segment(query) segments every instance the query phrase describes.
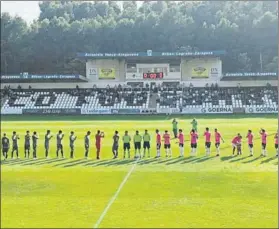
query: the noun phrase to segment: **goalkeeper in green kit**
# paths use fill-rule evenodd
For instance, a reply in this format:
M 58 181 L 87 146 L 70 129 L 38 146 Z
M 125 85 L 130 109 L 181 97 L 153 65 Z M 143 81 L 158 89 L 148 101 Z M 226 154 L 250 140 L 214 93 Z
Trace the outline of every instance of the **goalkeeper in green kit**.
M 192 129 L 196 130 L 194 131 L 197 132 L 198 132 L 197 127 L 198 127 L 198 123 L 194 118 L 191 123 L 192 125 Z
M 175 120 L 177 119 L 173 119 L 172 123 L 173 129 L 174 138 L 177 138 L 178 128 L 178 122 Z

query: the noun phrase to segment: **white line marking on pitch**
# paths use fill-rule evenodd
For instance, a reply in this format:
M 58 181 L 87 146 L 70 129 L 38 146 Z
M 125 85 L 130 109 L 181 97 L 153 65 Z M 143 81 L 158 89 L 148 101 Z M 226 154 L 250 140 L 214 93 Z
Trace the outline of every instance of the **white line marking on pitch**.
M 128 174 L 127 174 L 118 188 L 116 192 L 110 200 L 106 207 L 102 213 L 98 220 L 94 226 L 94 228 L 98 228 L 103 219 L 107 213 L 109 209 L 116 199 L 120 192 L 123 187 L 127 181 L 134 170 L 136 166 L 139 159 L 137 159 L 132 167 L 129 171 Z

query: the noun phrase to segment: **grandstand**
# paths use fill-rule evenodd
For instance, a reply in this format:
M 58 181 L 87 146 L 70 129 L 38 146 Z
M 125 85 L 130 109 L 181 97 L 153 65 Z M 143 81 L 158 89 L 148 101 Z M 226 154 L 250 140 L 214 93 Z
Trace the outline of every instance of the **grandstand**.
M 10 113 L 14 114 L 31 109 L 80 109 L 82 113 L 89 113 L 89 110 L 100 112 L 111 113 L 113 109 L 136 109 L 146 112 L 153 112 L 155 107 L 158 113 L 183 113 L 204 112 L 204 109 L 213 110 L 226 113 L 233 113 L 233 108 L 243 108 L 246 112 L 251 113 L 254 111 L 271 112 L 277 112 L 277 108 L 278 104 L 277 99 L 278 94 L 276 87 L 242 87 L 238 88 L 232 87 L 206 87 L 202 88 L 188 87 L 183 87 L 182 83 L 175 86 L 157 85 L 148 86 L 149 87 L 124 87 L 120 86 L 115 88 L 61 89 L 54 89 L 50 90 L 44 89 L 15 89 L 10 91 L 9 96 L 2 106 L 2 113 Z
M 194 113 L 277 113 L 278 101 L 277 102 L 278 93 L 275 86 L 277 73 L 222 73 L 222 56 L 227 53 L 222 51 L 188 52 L 154 52 L 148 49 L 147 52 L 131 53 L 78 53 L 76 57 L 86 59 L 86 77 L 78 75 L 33 75 L 25 72 L 15 76 L 1 76 L 1 114 L 14 114 L 48 112 L 59 113 L 72 112 L 82 114 L 105 114 L 126 113 L 130 114 L 169 113 L 183 114 Z M 63 108 L 68 110 L 63 112 Z

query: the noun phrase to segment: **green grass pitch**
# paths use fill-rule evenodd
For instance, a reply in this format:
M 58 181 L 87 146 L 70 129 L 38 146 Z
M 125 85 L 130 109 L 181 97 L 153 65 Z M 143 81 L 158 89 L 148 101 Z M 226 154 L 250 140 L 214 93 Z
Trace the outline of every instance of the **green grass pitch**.
M 215 157 L 215 148 L 213 144 L 211 157 L 205 157 L 204 138 L 200 137 L 197 157 L 189 157 L 190 147 L 186 142 L 184 158 L 178 158 L 179 153 L 178 144 L 172 144 L 173 158 L 165 158 L 155 159 L 155 129 L 171 131 L 171 117 L 161 116 L 156 118 L 142 116 L 134 118 L 124 117 L 120 118 L 111 117 L 104 121 L 102 117 L 92 117 L 80 118 L 59 116 L 46 118 L 30 117 L 20 121 L 16 118 L 2 120 L 1 133 L 6 132 L 10 138 L 13 130 L 17 131 L 20 136 L 20 160 L 1 161 L 1 228 L 13 227 L 37 228 L 68 227 L 91 228 L 97 226 L 101 228 L 118 227 L 124 228 L 133 227 L 211 228 L 215 227 L 252 228 L 278 228 L 278 160 L 275 156 L 273 133 L 276 132 L 278 124 L 275 116 L 253 117 L 223 116 L 197 117 L 200 135 L 207 126 L 212 130 L 218 128 L 226 141 L 221 146 L 221 157 Z M 112 135 L 115 130 L 119 131 L 121 137 L 126 129 L 132 136 L 137 128 L 141 133 L 147 128 L 152 136 L 152 158 L 136 161 L 131 159 L 122 160 L 122 141 L 120 145 L 120 158 L 112 161 Z M 60 128 L 65 134 L 64 144 L 66 159 L 55 159 L 55 139 L 51 141 L 50 159 L 44 159 L 43 136 L 48 128 L 55 135 Z M 243 140 L 244 155 L 232 157 L 231 146 L 230 142 L 233 136 L 239 132 L 245 136 L 248 129 L 252 129 L 255 136 L 255 154 L 254 158 L 248 157 L 248 150 L 245 137 Z M 27 129 L 39 132 L 38 160 L 23 160 L 23 137 Z M 103 130 L 106 136 L 102 143 L 101 160 L 96 162 L 93 137 L 97 129 Z M 261 149 L 258 131 L 262 126 L 272 135 L 268 137 L 268 157 L 264 158 L 260 157 Z M 83 138 L 87 130 L 91 130 L 92 134 L 91 140 L 90 160 L 84 160 Z M 76 142 L 75 159 L 69 159 L 68 135 L 73 129 L 78 137 Z M 191 117 L 178 117 L 179 127 L 183 129 L 188 140 Z M 132 148 L 131 155 L 135 154 Z

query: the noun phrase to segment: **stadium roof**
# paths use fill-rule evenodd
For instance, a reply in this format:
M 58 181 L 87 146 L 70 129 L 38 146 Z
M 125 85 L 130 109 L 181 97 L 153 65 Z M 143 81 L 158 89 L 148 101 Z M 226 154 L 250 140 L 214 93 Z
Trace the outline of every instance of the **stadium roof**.
M 153 52 L 152 50 L 148 50 L 145 52 L 139 52 L 119 53 L 77 53 L 77 57 L 82 58 L 102 59 L 109 58 L 120 58 L 141 57 L 189 57 L 196 57 L 215 56 L 219 56 L 224 55 L 227 53 L 223 50 L 213 51 L 209 51 L 189 52 Z

